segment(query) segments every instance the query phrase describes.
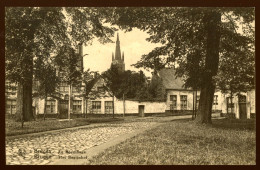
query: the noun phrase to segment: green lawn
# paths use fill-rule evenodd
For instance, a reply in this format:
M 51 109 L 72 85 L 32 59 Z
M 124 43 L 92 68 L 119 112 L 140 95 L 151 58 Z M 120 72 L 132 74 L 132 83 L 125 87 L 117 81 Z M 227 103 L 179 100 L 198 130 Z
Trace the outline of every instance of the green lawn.
M 6 136 L 11 136 L 30 133 L 47 131 L 52 130 L 67 128 L 72 127 L 81 126 L 96 123 L 112 122 L 124 120 L 122 118 L 102 117 L 89 117 L 87 118 L 79 118 L 73 119 L 69 121 L 59 121 L 59 119 L 49 118 L 48 120 L 48 118 L 44 121 L 43 119 L 39 119 L 35 121 L 27 122 L 24 123 L 24 127 L 22 128 L 21 129 L 21 124 L 20 122 L 16 122 L 12 119 L 6 119 L 5 124 L 5 128 Z
M 253 120 L 233 120 L 224 119 L 220 120 L 213 120 L 213 125 L 208 126 L 204 125 L 198 125 L 191 121 L 185 120 L 168 122 L 154 129 L 148 131 L 135 137 L 131 138 L 120 144 L 110 148 L 92 159 L 88 164 L 94 164 L 102 165 L 110 164 L 159 165 L 163 164 L 176 165 L 255 165 L 256 156 L 255 121 Z

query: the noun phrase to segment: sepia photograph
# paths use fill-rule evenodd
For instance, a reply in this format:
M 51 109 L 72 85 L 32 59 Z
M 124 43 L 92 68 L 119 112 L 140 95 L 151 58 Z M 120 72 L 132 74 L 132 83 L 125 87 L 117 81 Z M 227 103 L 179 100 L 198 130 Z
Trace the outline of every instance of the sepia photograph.
M 255 7 L 53 7 L 16 7 L 6 6 L 4 13 L 5 92 L 5 165 L 256 165 L 256 137 L 255 28 Z

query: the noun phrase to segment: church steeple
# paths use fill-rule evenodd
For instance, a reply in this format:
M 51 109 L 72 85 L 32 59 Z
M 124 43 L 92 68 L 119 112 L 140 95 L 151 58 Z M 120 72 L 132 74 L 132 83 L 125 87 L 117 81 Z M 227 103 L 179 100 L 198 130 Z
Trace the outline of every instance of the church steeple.
M 121 60 L 121 53 L 120 46 L 119 35 L 117 32 L 117 39 L 116 43 L 115 56 L 115 60 Z
M 112 59 L 111 68 L 112 66 L 116 68 L 117 68 L 120 73 L 124 72 L 125 70 L 124 55 L 124 51 L 122 54 L 120 48 L 119 34 L 117 32 L 117 37 L 116 44 L 115 53 L 116 54 L 112 53 Z

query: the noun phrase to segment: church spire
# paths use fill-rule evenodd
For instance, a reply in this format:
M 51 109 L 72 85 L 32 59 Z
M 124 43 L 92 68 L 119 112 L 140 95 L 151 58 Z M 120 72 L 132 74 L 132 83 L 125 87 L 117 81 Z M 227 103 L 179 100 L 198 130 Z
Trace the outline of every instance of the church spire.
M 121 53 L 120 46 L 119 35 L 117 32 L 117 39 L 116 43 L 115 56 L 115 60 L 121 60 Z

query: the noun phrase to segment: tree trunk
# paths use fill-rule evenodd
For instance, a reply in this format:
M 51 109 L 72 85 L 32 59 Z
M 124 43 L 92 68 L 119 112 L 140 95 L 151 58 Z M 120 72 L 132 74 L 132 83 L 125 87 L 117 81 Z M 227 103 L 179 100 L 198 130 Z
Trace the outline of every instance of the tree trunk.
M 16 117 L 16 121 L 30 121 L 34 119 L 32 109 L 32 84 L 30 84 L 24 85 L 19 83 L 18 85 L 17 98 L 17 108 Z
M 207 39 L 206 55 L 205 64 L 205 71 L 203 75 L 202 76 L 202 84 L 200 97 L 198 113 L 196 120 L 197 122 L 202 123 L 211 124 L 212 105 L 215 89 L 215 83 L 213 80 L 213 75 L 214 77 L 217 73 L 219 62 L 219 54 L 220 32 L 219 27 L 221 20 L 221 14 L 217 12 L 212 11 L 210 12 L 205 13 L 205 27 Z
M 71 86 L 72 86 L 70 83 L 69 88 L 69 95 L 68 108 L 68 118 L 70 121 L 70 117 L 71 105 Z
M 197 88 L 196 91 L 196 95 L 195 104 L 196 102 L 195 107 L 195 114 L 194 118 L 196 118 L 197 114 L 197 108 L 198 110 L 197 105 Z
M 231 109 L 231 115 L 233 116 L 234 111 L 233 104 L 233 99 L 232 101 L 233 97 L 233 94 L 231 90 L 230 99 L 231 103 L 230 101 Z
M 85 118 L 87 118 L 88 108 L 88 98 L 86 98 L 86 107 Z
M 113 106 L 113 119 L 114 117 L 114 92 L 113 95 L 113 104 L 112 102 Z
M 17 104 L 16 111 L 16 115 L 15 117 L 16 121 L 20 121 L 21 123 L 21 127 L 23 128 L 24 117 L 23 114 L 23 109 L 24 105 L 23 104 L 23 95 L 24 97 L 23 93 L 24 95 L 23 90 L 23 86 L 19 83 L 18 82 L 17 95 Z
M 195 114 L 194 116 L 195 112 L 195 105 L 194 107 L 195 103 L 194 99 L 195 101 L 194 94 L 194 90 L 193 93 L 193 107 L 192 116 L 192 120 L 196 119 L 195 118 Z
M 45 120 L 46 115 L 46 111 L 47 99 L 47 94 L 44 99 L 44 122 Z

